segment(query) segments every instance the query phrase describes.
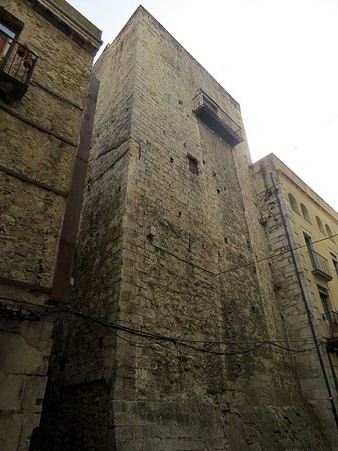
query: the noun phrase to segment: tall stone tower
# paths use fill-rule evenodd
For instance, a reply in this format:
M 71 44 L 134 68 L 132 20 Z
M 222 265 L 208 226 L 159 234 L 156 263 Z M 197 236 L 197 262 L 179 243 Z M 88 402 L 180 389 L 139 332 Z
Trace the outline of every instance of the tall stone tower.
M 316 417 L 302 397 L 295 371 L 292 351 L 274 347 L 274 343 L 289 348 L 271 281 L 268 260 L 256 265 L 252 261 L 268 256 L 249 171 L 250 156 L 245 138 L 239 105 L 181 45 L 143 8 L 139 7 L 114 42 L 108 46 L 93 70 L 101 84 L 96 117 L 91 159 L 91 178 L 88 186 L 74 278 L 73 308 L 84 312 L 82 317 L 60 322 L 43 415 L 42 431 L 52 444 L 48 449 L 115 450 L 213 450 L 330 449 Z M 95 316 L 102 319 L 101 324 L 91 321 Z

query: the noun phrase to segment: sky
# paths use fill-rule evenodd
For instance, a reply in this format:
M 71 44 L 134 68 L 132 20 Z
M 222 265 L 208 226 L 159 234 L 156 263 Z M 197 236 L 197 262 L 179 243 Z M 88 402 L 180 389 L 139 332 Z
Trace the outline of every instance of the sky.
M 142 4 L 207 70 L 240 104 L 252 159 L 255 161 L 272 152 L 338 212 L 337 182 L 338 178 L 338 60 L 337 56 L 338 34 L 338 0 L 143 0 Z M 103 31 L 103 44 L 101 51 L 113 40 L 139 5 L 138 0 L 67 0 L 71 4 Z

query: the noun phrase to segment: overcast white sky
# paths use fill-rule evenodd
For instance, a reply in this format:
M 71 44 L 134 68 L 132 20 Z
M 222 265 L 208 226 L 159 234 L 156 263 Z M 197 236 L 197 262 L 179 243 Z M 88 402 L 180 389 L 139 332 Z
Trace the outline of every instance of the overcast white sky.
M 338 149 L 338 0 L 143 0 L 142 4 L 217 80 L 241 105 L 247 135 L 253 161 L 273 152 L 322 197 L 338 211 L 338 197 L 337 193 Z M 112 42 L 139 4 L 139 0 L 67 0 L 103 31 L 104 48 L 107 43 Z

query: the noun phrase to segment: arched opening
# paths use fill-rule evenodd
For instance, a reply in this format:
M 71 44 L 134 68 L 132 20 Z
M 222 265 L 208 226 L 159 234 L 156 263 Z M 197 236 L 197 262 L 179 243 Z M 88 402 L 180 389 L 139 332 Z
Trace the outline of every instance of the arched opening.
M 289 200 L 292 210 L 298 213 L 300 213 L 298 205 L 296 200 L 294 196 L 290 193 L 288 195 Z
M 301 203 L 300 206 L 302 214 L 305 220 L 307 220 L 310 224 L 311 222 L 310 216 L 307 209 L 305 205 Z
M 335 240 L 333 236 L 334 234 L 330 227 L 327 224 L 325 225 L 326 233 L 331 240 L 331 241 L 335 242 Z
M 322 234 L 323 233 L 325 236 L 326 234 L 323 223 L 322 223 L 321 219 L 317 216 L 316 215 L 316 219 L 317 225 L 318 227 Z

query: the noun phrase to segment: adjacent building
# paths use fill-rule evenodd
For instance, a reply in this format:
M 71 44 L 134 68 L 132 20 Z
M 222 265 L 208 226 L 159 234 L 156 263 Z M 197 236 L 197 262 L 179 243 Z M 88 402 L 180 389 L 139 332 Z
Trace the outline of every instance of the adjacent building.
M 60 240 L 62 225 L 68 223 L 68 234 L 76 235 L 78 230 L 65 219 L 66 210 L 78 211 L 79 202 L 74 202 L 74 189 L 83 175 L 73 180 L 73 173 L 79 175 L 74 162 L 78 147 L 80 125 L 84 110 L 93 58 L 100 44 L 101 31 L 63 0 L 2 0 L 0 8 L 0 386 L 0 450 L 29 450 L 32 433 L 39 423 L 46 382 L 46 376 L 51 344 L 51 336 L 54 318 L 47 306 L 52 298 L 62 300 L 52 293 L 69 286 L 69 278 L 59 279 L 60 271 L 72 264 L 65 258 L 57 265 L 57 255 L 64 256 L 67 236 Z
M 334 416 L 337 422 L 338 328 L 338 215 L 336 211 L 332 208 L 282 162 L 273 153 L 251 165 L 251 169 L 255 185 L 260 213 L 260 221 L 265 229 L 269 247 L 270 263 L 272 268 L 276 293 L 280 303 L 284 324 L 290 343 L 312 343 L 317 347 L 310 353 L 296 355 L 297 370 L 304 396 L 314 407 L 324 427 L 331 423 Z
M 314 342 L 306 336 L 299 338 L 285 320 L 286 312 L 280 296 L 274 268 L 269 260 L 271 245 L 266 238 L 267 220 L 257 199 L 249 154 L 239 104 L 144 8 L 139 7 L 113 43 L 107 47 L 94 67 L 94 74 L 101 81 L 91 154 L 91 175 L 86 190 L 83 218 L 75 265 L 70 315 L 58 323 L 40 429 L 37 442 L 43 450 L 211 450 L 254 450 L 312 449 L 327 451 L 336 440 L 336 426 L 327 394 L 323 395 L 325 410 L 309 403 L 299 371 L 298 353 L 311 359 Z M 318 215 L 323 223 L 335 231 L 335 223 L 323 214 Z M 325 421 L 320 424 L 318 411 L 325 413 Z M 317 283 L 329 291 L 328 281 Z

